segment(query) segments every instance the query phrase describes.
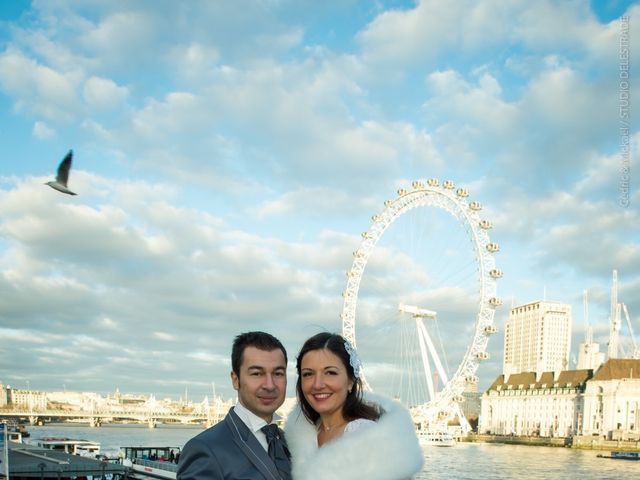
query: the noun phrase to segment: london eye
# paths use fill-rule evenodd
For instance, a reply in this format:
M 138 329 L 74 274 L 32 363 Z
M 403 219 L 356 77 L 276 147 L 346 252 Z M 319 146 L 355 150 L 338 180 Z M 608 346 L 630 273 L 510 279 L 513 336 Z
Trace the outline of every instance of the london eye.
M 362 234 L 362 241 L 354 253 L 353 264 L 348 272 L 342 314 L 342 334 L 356 346 L 364 364 L 364 379 L 366 387 L 397 398 L 411 409 L 414 418 L 425 430 L 438 428 L 457 416 L 464 431 L 470 427 L 460 410 L 464 392 L 477 386 L 479 364 L 489 358 L 487 350 L 488 338 L 497 331 L 494 322 L 495 308 L 502 303 L 496 294 L 496 282 L 503 274 L 496 268 L 494 256 L 500 249 L 488 236 L 493 224 L 481 217 L 482 207 L 478 202 L 470 201 L 467 189 L 455 187 L 452 181 L 429 180 L 412 182 L 410 189 L 399 188 L 397 198 L 384 202 L 384 208 L 373 216 L 370 228 Z

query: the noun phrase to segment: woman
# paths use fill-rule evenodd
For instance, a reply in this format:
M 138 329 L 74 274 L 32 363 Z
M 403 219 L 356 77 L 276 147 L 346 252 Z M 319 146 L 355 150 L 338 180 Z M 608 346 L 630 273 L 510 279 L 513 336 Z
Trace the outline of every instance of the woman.
M 320 333 L 308 339 L 304 344 L 297 358 L 297 368 L 298 376 L 296 390 L 299 404 L 289 416 L 284 429 L 292 458 L 292 475 L 295 480 L 364 480 L 397 480 L 409 478 L 421 470 L 423 462 L 423 453 L 417 439 L 413 422 L 408 411 L 397 402 L 380 396 L 368 395 L 363 399 L 360 362 L 352 345 L 340 335 L 328 333 Z

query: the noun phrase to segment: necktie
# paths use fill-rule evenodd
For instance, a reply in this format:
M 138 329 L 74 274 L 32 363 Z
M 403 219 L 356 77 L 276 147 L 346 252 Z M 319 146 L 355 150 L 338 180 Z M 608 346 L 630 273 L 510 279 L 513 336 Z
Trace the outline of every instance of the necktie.
M 260 428 L 265 434 L 268 444 L 268 455 L 273 461 L 280 475 L 283 480 L 291 480 L 291 473 L 290 454 L 287 446 L 281 431 L 276 424 L 270 424 Z

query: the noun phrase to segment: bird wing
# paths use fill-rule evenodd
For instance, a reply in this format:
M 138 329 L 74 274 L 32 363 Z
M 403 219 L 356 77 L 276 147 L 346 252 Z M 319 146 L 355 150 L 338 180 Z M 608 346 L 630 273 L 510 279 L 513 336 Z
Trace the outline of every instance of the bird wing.
M 69 174 L 71 168 L 73 153 L 71 149 L 61 162 L 58 168 L 57 172 L 56 181 L 62 185 L 67 186 Z

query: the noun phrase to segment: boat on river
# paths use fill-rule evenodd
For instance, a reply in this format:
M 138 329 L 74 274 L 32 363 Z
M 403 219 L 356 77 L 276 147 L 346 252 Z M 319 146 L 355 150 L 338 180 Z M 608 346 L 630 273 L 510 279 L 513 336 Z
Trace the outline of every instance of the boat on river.
M 131 469 L 132 477 L 140 479 L 147 479 L 152 478 L 166 480 L 175 480 L 177 472 L 180 453 L 180 447 L 121 447 L 122 464 Z
M 23 437 L 21 433 L 17 431 L 8 430 L 7 433 L 7 440 L 17 443 L 22 443 L 23 441 Z
M 10 433 L 15 433 L 20 434 L 21 439 L 30 437 L 30 433 L 26 430 L 24 424 L 19 423 L 15 422 L 17 423 L 8 423 L 7 426 L 7 432 Z
M 81 439 L 74 439 L 63 437 L 44 437 L 28 442 L 39 447 L 71 454 L 94 458 L 100 454 L 100 443 Z
M 611 451 L 609 456 L 599 454 L 598 457 L 603 458 L 619 459 L 628 460 L 640 460 L 640 452 L 615 451 Z
M 446 447 L 450 447 L 454 446 L 456 442 L 452 434 L 448 432 L 443 430 L 437 431 L 423 431 L 418 433 L 418 437 L 421 445 L 433 446 Z

